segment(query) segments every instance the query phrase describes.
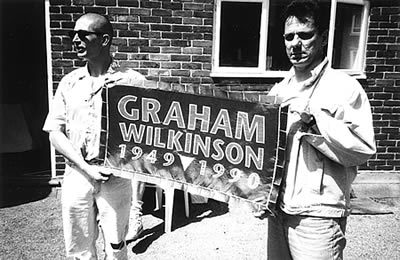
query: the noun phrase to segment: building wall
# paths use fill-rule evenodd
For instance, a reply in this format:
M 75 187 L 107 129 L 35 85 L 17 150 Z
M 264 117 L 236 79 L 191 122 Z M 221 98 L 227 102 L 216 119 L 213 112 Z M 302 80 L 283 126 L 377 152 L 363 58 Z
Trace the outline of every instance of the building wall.
M 50 0 L 50 24 L 52 59 L 53 91 L 57 88 L 58 83 L 63 76 L 77 67 L 84 65 L 83 61 L 77 59 L 67 35 L 68 31 L 73 29 L 74 22 L 82 13 L 93 12 L 107 15 L 112 22 L 115 30 L 113 47 L 114 57 L 121 65 L 130 67 L 142 73 L 149 79 L 169 83 L 171 89 L 196 93 L 206 93 L 218 88 L 228 91 L 230 97 L 242 100 L 262 101 L 271 86 L 281 79 L 210 78 L 212 55 L 213 21 L 214 1 L 210 0 L 167 1 L 163 0 L 148 1 L 126 0 Z M 400 3 L 393 1 L 376 0 L 371 2 L 370 25 L 367 49 L 366 79 L 360 81 L 369 96 L 373 111 L 375 129 L 378 148 L 378 153 L 359 169 L 361 170 L 386 171 L 400 171 L 399 139 L 400 107 Z M 57 155 L 57 174 L 62 174 L 64 163 L 62 157 Z
M 399 131 L 400 123 L 400 1 L 373 1 L 371 7 L 368 38 L 366 55 L 367 59 L 366 64 L 366 71 L 367 79 L 364 85 L 371 103 L 373 114 L 377 145 L 377 153 L 368 163 L 368 169 L 390 171 L 400 171 L 400 135 Z

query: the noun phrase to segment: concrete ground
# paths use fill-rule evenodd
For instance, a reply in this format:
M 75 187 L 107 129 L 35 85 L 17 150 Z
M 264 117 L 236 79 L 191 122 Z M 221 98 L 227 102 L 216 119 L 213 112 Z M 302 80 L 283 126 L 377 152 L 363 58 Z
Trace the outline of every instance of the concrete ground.
M 252 259 L 266 259 L 266 221 L 254 218 L 245 208 L 236 206 L 229 207 L 225 204 L 211 200 L 206 204 L 192 204 L 189 218 L 185 218 L 183 203 L 183 193 L 176 190 L 173 220 L 173 232 L 164 234 L 164 210 L 154 211 L 154 189 L 148 189 L 145 194 L 144 221 L 145 230 L 138 240 L 129 242 L 128 246 L 129 254 L 129 259 L 171 259 L 175 260 L 198 259 Z M 61 194 L 37 188 L 20 187 L 3 193 L 1 200 L 0 213 L 0 259 L 66 259 L 63 245 L 60 203 L 59 198 Z M 345 259 L 363 260 L 368 259 L 400 259 L 400 199 L 396 198 L 373 200 L 369 198 L 358 198 L 356 214 L 351 215 L 348 220 L 347 233 L 348 242 L 345 251 Z M 102 251 L 103 242 L 100 237 L 97 242 L 100 256 L 104 255 Z

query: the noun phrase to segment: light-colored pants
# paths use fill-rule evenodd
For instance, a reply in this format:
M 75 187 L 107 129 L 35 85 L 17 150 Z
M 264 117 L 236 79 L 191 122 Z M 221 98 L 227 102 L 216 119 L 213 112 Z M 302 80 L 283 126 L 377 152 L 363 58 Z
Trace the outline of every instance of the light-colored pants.
M 125 236 L 128 228 L 129 214 L 131 204 L 132 188 L 130 180 L 115 177 L 111 177 L 108 181 L 103 184 L 95 181 L 90 181 L 77 170 L 67 166 L 66 169 L 62 186 L 62 209 L 64 233 L 67 256 L 71 256 L 81 259 L 97 259 L 96 248 L 95 244 L 99 233 L 98 220 L 104 235 L 107 259 L 127 259 L 127 251 L 125 243 Z
M 294 215 L 289 215 L 280 211 L 277 217 L 268 217 L 268 233 L 267 244 L 268 250 L 267 255 L 269 260 L 284 260 L 288 259 L 301 260 L 307 259 L 308 260 L 336 260 L 343 259 L 343 251 L 346 245 L 345 232 L 347 218 L 325 218 Z

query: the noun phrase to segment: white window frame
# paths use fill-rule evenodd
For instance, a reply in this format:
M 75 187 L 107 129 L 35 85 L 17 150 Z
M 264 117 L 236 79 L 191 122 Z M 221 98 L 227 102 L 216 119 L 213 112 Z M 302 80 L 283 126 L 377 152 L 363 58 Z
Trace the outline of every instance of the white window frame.
M 364 70 L 365 61 L 366 47 L 368 27 L 368 21 L 370 6 L 370 2 L 367 0 L 332 0 L 331 5 L 331 17 L 329 26 L 328 45 L 327 56 L 331 62 L 333 55 L 333 48 L 335 29 L 336 15 L 336 8 L 338 3 L 350 4 L 359 5 L 363 6 L 360 31 L 359 38 L 359 50 L 357 53 L 353 67 L 353 69 L 338 69 L 350 75 L 360 78 L 366 78 Z
M 265 78 L 279 78 L 287 76 L 288 71 L 278 71 L 266 70 L 267 57 L 268 28 L 267 24 L 269 13 L 269 8 L 270 0 L 215 0 L 214 26 L 213 27 L 214 33 L 212 61 L 212 70 L 210 76 L 215 77 L 256 78 L 254 77 Z M 257 68 L 243 67 L 237 67 L 219 66 L 220 43 L 221 17 L 221 2 L 234 2 L 257 3 L 261 3 L 262 5 L 260 33 L 260 38 L 259 63 Z M 332 60 L 335 28 L 336 8 L 338 3 L 354 4 L 363 6 L 359 43 L 360 53 L 363 55 L 357 55 L 355 63 L 355 69 L 339 69 L 351 75 L 362 78 L 365 78 L 364 70 L 366 47 L 368 25 L 369 9 L 370 7 L 369 0 L 331 0 L 331 17 L 329 25 L 327 56 L 330 61 Z

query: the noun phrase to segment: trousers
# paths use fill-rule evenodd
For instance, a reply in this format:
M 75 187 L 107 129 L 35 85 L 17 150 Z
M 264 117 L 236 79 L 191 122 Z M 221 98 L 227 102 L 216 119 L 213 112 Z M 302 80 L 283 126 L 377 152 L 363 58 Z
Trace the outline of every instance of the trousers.
M 325 218 L 308 216 L 294 215 L 290 215 L 280 211 L 276 217 L 268 217 L 268 224 L 267 251 L 267 259 L 274 260 L 314 260 L 339 260 L 343 259 L 343 251 L 346 245 L 345 232 L 347 218 Z
M 129 214 L 131 204 L 132 188 L 130 180 L 112 176 L 107 182 L 103 183 L 97 182 L 86 177 L 78 170 L 67 165 L 62 186 L 62 193 L 61 198 L 64 236 L 67 255 L 80 259 L 97 259 L 96 240 L 99 234 L 99 224 L 104 236 L 106 259 L 127 259 L 127 252 L 125 240 L 125 236 L 128 228 Z

